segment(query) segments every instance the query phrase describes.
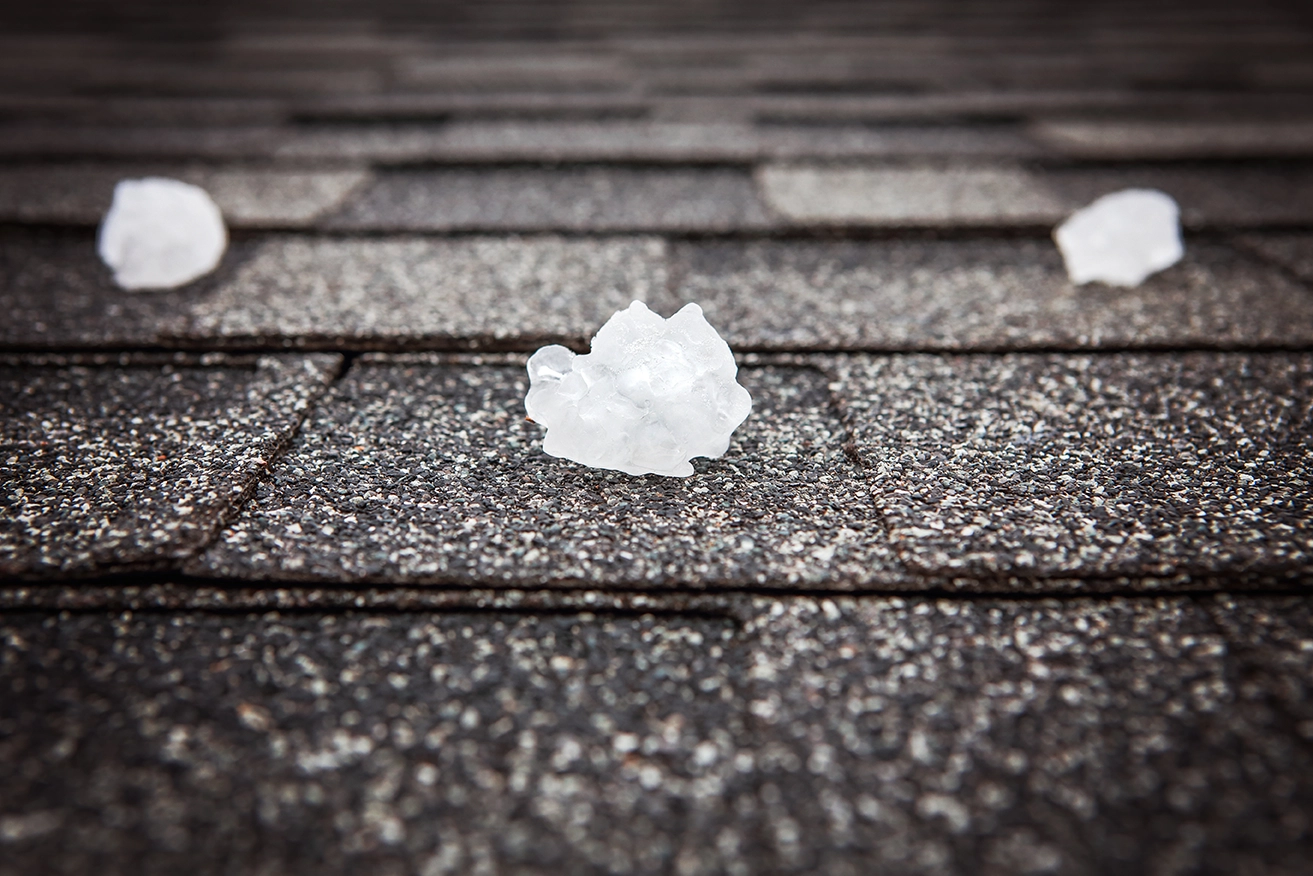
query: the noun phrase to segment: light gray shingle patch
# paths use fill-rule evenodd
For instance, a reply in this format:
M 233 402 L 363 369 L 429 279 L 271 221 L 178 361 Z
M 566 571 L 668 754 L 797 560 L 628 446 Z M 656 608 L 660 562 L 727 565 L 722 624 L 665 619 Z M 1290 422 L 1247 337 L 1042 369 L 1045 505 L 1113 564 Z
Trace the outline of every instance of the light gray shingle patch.
M 570 45 L 559 43 L 497 41 L 472 49 L 452 43 L 431 54 L 404 56 L 393 64 L 394 76 L 399 83 L 413 90 L 553 91 L 627 91 L 631 81 L 625 59 L 598 43 Z
M 1306 281 L 1313 283 L 1313 234 L 1306 232 L 1251 234 L 1241 237 L 1239 243 L 1267 259 L 1292 271 Z
M 168 872 L 216 857 L 251 872 L 297 869 L 313 836 L 320 870 L 629 872 L 918 873 L 1116 872 L 1165 861 L 1189 871 L 1300 874 L 1310 854 L 1305 824 L 1313 812 L 1313 757 L 1285 700 L 1263 696 L 1254 672 L 1294 693 L 1304 685 L 1304 660 L 1283 664 L 1244 651 L 1190 599 L 1024 601 L 790 597 L 752 601 L 744 625 L 714 611 L 695 616 L 618 613 L 353 613 L 0 615 L 0 721 L 10 756 L 0 760 L 7 861 L 23 870 L 85 871 L 90 860 L 135 872 Z M 1259 642 L 1272 635 L 1285 652 L 1312 634 L 1307 615 L 1281 599 L 1237 598 L 1226 609 Z
M 96 158 L 142 160 L 157 159 L 237 159 L 269 157 L 273 154 L 279 141 L 279 129 L 269 126 L 173 126 L 141 124 L 39 126 L 12 124 L 0 127 L 0 157 L 41 159 L 58 158 Z
M 764 743 L 753 759 L 760 817 L 777 849 L 797 872 L 1032 873 L 1107 873 L 1144 868 L 1149 871 L 1299 873 L 1312 852 L 1305 824 L 1313 809 L 1312 759 L 1307 742 L 1279 706 L 1245 692 L 1246 658 L 1235 654 L 1202 610 L 1189 600 L 941 601 L 839 599 L 782 601 L 750 626 L 753 686 L 746 691 Z M 1308 668 L 1291 665 L 1273 674 L 1284 684 L 1303 686 Z M 1280 608 L 1268 600 L 1237 600 L 1252 612 Z M 1301 617 L 1300 635 L 1313 632 Z
M 211 355 L 201 360 L 184 357 L 127 357 L 107 359 L 9 358 L 0 361 L 0 414 L 5 426 L 0 449 L 0 482 L 5 483 L 4 514 L 0 521 L 0 576 L 43 577 L 164 566 L 197 550 L 232 511 L 296 429 L 307 407 L 339 366 L 340 356 L 231 358 Z
M 387 616 L 174 615 L 123 620 L 81 614 L 62 625 L 34 616 L 0 616 L 0 721 L 9 754 L 0 764 L 6 792 L 0 820 L 16 838 L 3 846 L 8 863 L 22 870 L 84 871 L 90 859 L 140 873 L 177 872 L 217 859 L 246 872 L 300 870 L 306 863 L 306 843 L 313 836 L 315 869 L 321 871 L 660 873 L 692 855 L 716 854 L 716 831 L 734 818 L 726 791 L 740 782 L 736 759 L 743 730 L 734 624 L 726 618 L 460 613 Z M 131 665 L 132 682 L 108 685 Z
M 1059 153 L 1076 158 L 1098 160 L 1145 160 L 1247 158 L 1313 158 L 1313 121 L 1194 121 L 1132 120 L 1067 120 L 1038 122 L 1030 128 L 1031 135 L 1041 144 Z
M 902 226 L 994 226 L 1047 224 L 1068 212 L 1068 205 L 1051 193 L 1040 175 L 1017 167 L 905 167 L 815 167 L 779 165 L 761 168 L 756 176 L 765 202 L 776 212 L 794 224 Z
M 261 228 L 303 227 L 335 208 L 368 179 L 368 173 L 359 170 L 303 171 L 268 169 L 213 168 L 191 166 L 86 164 L 82 165 L 17 165 L 0 168 L 0 221 L 39 224 L 98 225 L 111 202 L 114 186 L 120 179 L 165 175 L 204 187 L 218 203 L 229 226 Z
M 683 123 L 617 120 L 592 122 L 530 121 L 511 122 L 463 121 L 440 125 L 333 125 L 309 127 L 289 132 L 278 150 L 279 157 L 298 160 L 370 162 L 384 164 L 431 162 L 472 163 L 554 162 L 744 162 L 772 158 L 845 158 L 952 155 L 1002 157 L 1021 157 L 1036 154 L 1038 150 L 1011 128 L 992 128 L 831 125 L 811 126 L 732 124 L 723 122 Z
M 833 360 L 859 451 L 866 463 L 875 503 L 883 512 L 901 556 L 911 567 L 930 574 L 1072 576 L 1239 572 L 1308 573 L 1313 554 L 1313 392 L 1313 356 L 1293 354 L 1193 354 L 1173 354 L 844 357 Z
M 466 346 L 531 345 L 545 338 L 564 339 L 586 348 L 587 339 L 616 311 L 639 299 L 668 315 L 674 312 L 666 293 L 666 246 L 658 237 L 570 241 L 556 237 L 431 239 L 405 238 L 349 240 L 275 236 L 262 242 L 252 258 L 212 295 L 193 307 L 188 333 L 195 341 L 208 338 L 388 343 L 416 343 Z
M 578 168 L 557 170 L 519 169 L 400 171 L 378 173 L 373 182 L 324 224 L 344 230 L 446 231 L 721 231 L 770 227 L 772 222 L 759 202 L 748 172 L 734 169 L 658 169 Z
M 1279 272 L 1217 244 L 1190 244 L 1183 262 L 1132 290 L 1095 285 L 1072 286 L 1053 243 L 1014 239 L 994 241 L 687 243 L 673 249 L 673 291 L 680 301 L 698 301 L 711 321 L 737 349 L 937 349 L 952 350 L 1063 347 L 1302 345 L 1313 343 L 1313 294 Z
M 188 305 L 205 293 L 206 281 L 174 291 L 141 294 L 127 293 L 114 285 L 111 271 L 97 258 L 94 236 L 85 230 L 62 235 L 13 231 L 0 235 L 0 298 L 5 312 L 0 324 L 0 345 L 31 348 L 106 346 L 136 346 L 157 343 L 163 335 L 182 332 Z M 231 251 L 225 258 L 230 262 L 238 255 Z
M 1181 204 L 1183 224 L 1189 227 L 1240 227 L 1313 222 L 1313 173 L 1301 168 L 1230 167 L 1204 170 L 1168 167 L 1131 167 L 1115 169 L 1028 169 L 1016 166 L 922 165 L 813 166 L 780 164 L 760 167 L 756 177 L 766 204 L 793 224 L 869 227 L 1029 227 L 1054 225 L 1076 209 L 1109 192 L 1134 187 L 1162 189 Z
M 523 402 L 528 380 L 520 367 L 442 365 L 422 358 L 394 361 L 382 357 L 357 362 L 305 425 L 284 462 L 258 490 L 257 499 L 191 567 L 198 574 L 257 579 L 517 586 L 711 587 L 736 585 L 838 587 L 901 581 L 861 474 L 845 457 L 823 376 L 809 369 L 743 369 L 739 379 L 754 396 L 754 412 L 732 440 L 728 453 L 718 460 L 693 460 L 697 473 L 688 479 L 631 476 L 582 467 L 541 453 L 541 428 L 525 420 Z
M 349 121 L 391 124 L 433 123 L 448 117 L 478 119 L 501 118 L 517 120 L 536 119 L 630 119 L 643 117 L 649 110 L 649 100 L 641 95 L 584 92 L 522 92 L 477 92 L 469 91 L 437 92 L 387 92 L 357 95 L 328 95 L 298 100 L 291 107 L 294 118 L 319 122 Z

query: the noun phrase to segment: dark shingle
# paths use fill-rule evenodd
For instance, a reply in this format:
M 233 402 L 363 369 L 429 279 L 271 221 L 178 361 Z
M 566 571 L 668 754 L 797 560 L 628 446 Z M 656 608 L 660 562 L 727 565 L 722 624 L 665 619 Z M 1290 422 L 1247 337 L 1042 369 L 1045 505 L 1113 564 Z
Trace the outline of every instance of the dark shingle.
M 833 360 L 874 496 L 905 562 L 921 572 L 977 575 L 1104 576 L 1184 572 L 1307 571 L 1313 552 L 1313 447 L 1313 357 L 1297 354 L 1062 355 L 856 357 Z
M 1075 287 L 1067 279 L 1058 251 L 1050 241 L 1015 240 L 821 243 L 687 243 L 673 249 L 674 294 L 682 301 L 698 301 L 713 324 L 738 348 L 944 349 L 949 350 L 1067 347 L 1302 345 L 1313 343 L 1313 294 L 1272 269 L 1217 244 L 1189 243 L 1184 261 L 1135 289 L 1117 289 L 1097 284 Z
M 0 416 L 6 425 L 0 452 L 0 479 L 5 485 L 5 514 L 0 521 L 0 576 L 47 577 L 166 565 L 199 549 L 240 502 L 296 429 L 306 408 L 340 364 L 337 356 L 226 358 L 212 355 L 203 359 L 154 356 L 101 359 L 15 358 L 0 360 Z
M 521 367 L 452 367 L 424 358 L 396 361 L 380 358 L 357 363 L 303 428 L 287 458 L 251 505 L 192 568 L 195 573 L 239 578 L 451 583 L 508 586 L 600 584 L 613 587 L 838 586 L 896 580 L 899 576 L 859 472 L 845 457 L 823 377 L 810 369 L 744 369 L 739 378 L 754 396 L 754 411 L 720 460 L 695 460 L 691 478 L 636 477 L 588 468 L 542 454 L 541 429 L 523 417 L 527 378 Z

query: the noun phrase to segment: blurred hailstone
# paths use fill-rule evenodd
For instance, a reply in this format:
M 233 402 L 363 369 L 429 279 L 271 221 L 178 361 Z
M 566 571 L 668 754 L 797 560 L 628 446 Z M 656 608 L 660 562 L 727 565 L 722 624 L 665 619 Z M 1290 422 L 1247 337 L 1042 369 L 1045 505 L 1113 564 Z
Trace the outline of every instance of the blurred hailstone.
M 220 210 L 204 189 L 179 181 L 162 177 L 120 181 L 115 188 L 112 204 L 100 227 L 98 245 L 99 256 L 114 272 L 115 283 L 126 290 L 154 290 L 175 288 L 207 274 L 217 266 L 227 245 L 227 233 Z
M 682 477 L 692 475 L 691 457 L 720 457 L 726 450 L 732 433 L 751 411 L 750 393 L 736 382 L 737 367 L 728 345 L 709 324 L 698 304 L 687 304 L 667 321 L 638 301 L 612 316 L 592 340 L 590 354 L 580 356 L 557 344 L 539 349 L 528 361 L 530 387 L 525 403 L 529 417 L 547 428 L 543 448 L 546 453 L 597 468 L 613 469 L 635 475 L 654 474 Z
M 1055 230 L 1054 237 L 1063 256 L 1068 274 L 1073 283 L 1101 282 L 1115 286 L 1136 287 L 1149 276 L 1176 263 L 1183 255 L 1178 206 L 1170 196 L 1160 191 L 1144 189 L 1128 189 L 1101 197 L 1074 213 Z

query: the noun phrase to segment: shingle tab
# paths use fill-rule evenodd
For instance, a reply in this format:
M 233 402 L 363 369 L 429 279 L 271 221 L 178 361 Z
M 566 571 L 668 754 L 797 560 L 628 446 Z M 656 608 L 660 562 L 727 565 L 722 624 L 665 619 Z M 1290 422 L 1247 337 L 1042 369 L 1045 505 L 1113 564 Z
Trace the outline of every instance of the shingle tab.
M 1305 232 L 1250 234 L 1240 239 L 1241 244 L 1268 260 L 1289 269 L 1304 280 L 1313 283 L 1313 234 Z
M 739 585 L 829 587 L 879 583 L 900 577 L 859 472 L 846 458 L 823 375 L 809 369 L 743 369 L 740 380 L 754 396 L 754 411 L 720 460 L 694 460 L 698 474 L 688 479 L 631 476 L 585 468 L 541 453 L 541 430 L 522 415 L 527 379 L 521 367 L 455 367 L 422 358 L 398 361 L 381 358 L 358 362 L 307 422 L 286 460 L 252 505 L 195 565 L 196 574 L 279 580 L 423 582 L 481 586 L 602 584 L 615 587 L 697 588 Z
M 1172 167 L 1038 169 L 1013 166 L 913 166 L 891 165 L 844 166 L 766 165 L 756 173 L 764 201 L 794 225 L 955 228 L 1053 226 L 1071 212 L 1108 192 L 1134 187 L 1162 189 L 1181 204 L 1183 224 L 1189 227 L 1243 227 L 1313 222 L 1313 173 L 1303 168 L 1230 167 L 1206 170 Z
M 583 344 L 614 312 L 639 299 L 662 311 L 674 312 L 666 296 L 666 246 L 658 237 L 568 240 L 560 237 L 427 239 L 421 238 L 354 239 L 277 236 L 262 240 L 252 257 L 211 295 L 195 302 L 186 332 L 193 342 L 239 339 L 280 343 L 320 342 L 461 347 L 532 346 L 548 338 Z
M 1064 576 L 1194 573 L 1306 573 L 1313 556 L 1313 421 L 1313 356 L 1303 354 L 1111 354 L 1106 355 L 908 356 L 835 358 L 834 366 L 872 489 L 903 560 L 918 571 L 934 574 Z
M 189 285 L 180 290 L 140 294 L 126 292 L 114 285 L 111 272 L 98 258 L 94 236 L 90 232 L 52 233 L 13 230 L 0 234 L 0 299 L 6 313 L 0 323 L 0 345 L 30 349 L 146 346 L 159 343 L 163 336 L 183 332 L 188 306 L 206 293 L 207 281 Z M 225 258 L 230 262 L 241 256 L 231 250 Z
M 1132 120 L 1068 120 L 1039 122 L 1032 126 L 1031 134 L 1041 144 L 1059 153 L 1080 159 L 1103 160 L 1132 160 L 1284 158 L 1313 158 L 1313 121 L 1194 121 Z
M 1190 244 L 1183 262 L 1133 290 L 1071 285 L 1051 241 L 997 240 L 963 241 L 777 242 L 680 243 L 673 249 L 673 292 L 680 302 L 695 301 L 737 349 L 990 350 L 1047 347 L 1171 347 L 1292 346 L 1313 344 L 1313 294 L 1275 270 L 1217 244 Z
M 0 451 L 0 479 L 5 485 L 5 515 L 0 520 L 0 576 L 51 577 L 166 565 L 199 549 L 247 494 L 257 478 L 294 432 L 308 406 L 341 363 L 338 356 L 226 358 L 212 355 L 203 359 L 155 356 L 102 359 L 0 358 L 0 416 L 6 424 Z
M 581 231 L 616 232 L 733 230 L 769 227 L 771 221 L 758 201 L 748 172 L 732 169 L 668 169 L 579 168 L 554 170 L 522 169 L 403 171 L 379 172 L 372 183 L 325 223 L 332 228 L 359 230 L 473 231 Z
M 425 163 L 606 162 L 657 163 L 738 163 L 773 158 L 842 158 L 954 156 L 1029 157 L 1039 152 L 1013 128 L 991 127 L 816 125 L 809 126 L 733 124 L 722 121 L 697 123 L 614 120 L 610 121 L 456 121 L 441 125 L 318 125 L 287 132 L 276 153 L 282 159 L 368 162 L 379 164 Z
M 0 167 L 0 222 L 88 226 L 97 225 L 110 205 L 115 183 L 122 179 L 156 175 L 176 178 L 205 188 L 220 206 L 226 222 L 233 227 L 273 228 L 306 226 L 337 206 L 368 179 L 368 173 L 359 170 L 303 171 L 274 169 L 215 168 L 153 165 L 44 165 Z
M 169 873 L 215 857 L 252 872 L 298 869 L 313 837 L 316 869 L 601 872 L 982 872 L 1115 872 L 1134 868 L 1170 847 L 1174 862 L 1190 869 L 1295 875 L 1307 861 L 1312 763 L 1300 720 L 1308 667 L 1298 643 L 1313 634 L 1300 602 L 1286 599 L 951 600 L 789 597 L 751 600 L 731 613 L 526 611 L 224 613 L 0 615 L 0 716 L 11 756 L 0 761 L 6 862 L 20 869 L 82 872 L 94 861 L 141 873 Z M 1220 629 L 1209 616 L 1220 609 L 1235 624 Z

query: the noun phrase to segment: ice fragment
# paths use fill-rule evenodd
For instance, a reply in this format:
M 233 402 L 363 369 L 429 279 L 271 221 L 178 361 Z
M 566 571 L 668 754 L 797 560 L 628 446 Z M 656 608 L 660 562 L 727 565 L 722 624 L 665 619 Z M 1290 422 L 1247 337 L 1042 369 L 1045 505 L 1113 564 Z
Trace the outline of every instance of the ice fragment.
M 127 290 L 169 289 L 188 283 L 213 270 L 219 263 L 227 244 L 227 232 L 218 206 L 203 188 L 163 177 L 120 181 L 115 188 L 112 204 L 101 225 L 98 241 L 99 256 L 114 271 L 116 284 Z
M 1178 206 L 1170 196 L 1160 191 L 1145 189 L 1128 189 L 1101 197 L 1074 213 L 1055 230 L 1054 237 L 1063 256 L 1069 277 L 1076 284 L 1098 281 L 1117 286 L 1137 286 L 1152 274 L 1176 263 L 1183 255 Z
M 691 457 L 720 457 L 726 450 L 732 433 L 751 411 L 751 395 L 736 382 L 737 367 L 728 345 L 709 324 L 697 304 L 689 303 L 667 321 L 638 301 L 612 316 L 593 338 L 589 355 L 577 355 L 559 344 L 539 349 L 528 361 L 530 387 L 525 403 L 530 418 L 548 428 L 543 447 L 546 453 L 594 467 L 618 470 L 634 475 L 651 474 L 685 477 L 692 474 Z

